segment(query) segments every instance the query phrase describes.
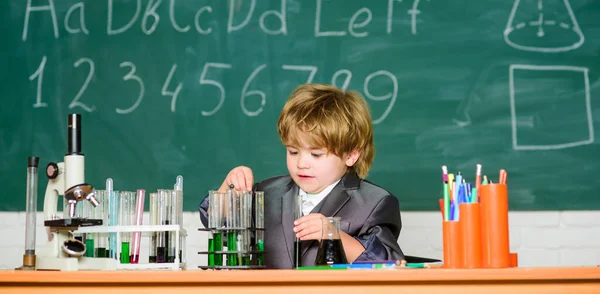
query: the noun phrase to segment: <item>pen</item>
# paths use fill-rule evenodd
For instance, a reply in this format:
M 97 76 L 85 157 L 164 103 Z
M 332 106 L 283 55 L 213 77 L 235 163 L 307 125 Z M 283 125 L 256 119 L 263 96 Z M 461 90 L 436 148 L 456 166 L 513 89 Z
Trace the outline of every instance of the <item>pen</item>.
M 506 184 L 507 173 L 506 170 L 502 169 L 500 171 L 499 180 L 499 184 Z

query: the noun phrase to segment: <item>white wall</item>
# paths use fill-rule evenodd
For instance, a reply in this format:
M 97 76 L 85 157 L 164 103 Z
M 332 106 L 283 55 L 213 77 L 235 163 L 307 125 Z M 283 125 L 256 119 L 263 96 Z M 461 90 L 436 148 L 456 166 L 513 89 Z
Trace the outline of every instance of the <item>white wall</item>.
M 592 266 L 600 265 L 600 211 L 562 212 L 553 211 L 549 212 L 511 212 L 509 218 L 511 251 L 519 253 L 519 266 L 524 267 L 568 266 Z M 399 242 L 405 254 L 436 258 L 442 259 L 441 224 L 441 215 L 436 212 L 402 212 L 403 227 Z M 25 212 L 0 212 L 0 269 L 11 269 L 22 265 L 22 256 L 24 252 L 25 230 Z M 184 212 L 184 224 L 188 233 L 187 248 L 188 269 L 196 269 L 198 265 L 206 265 L 206 259 L 196 253 L 207 249 L 207 233 L 198 231 L 202 226 L 197 212 Z M 42 225 L 43 216 L 40 212 L 37 217 L 36 241 L 39 247 L 44 243 L 45 229 Z M 148 243 L 143 239 L 141 256 L 147 257 Z M 149 219 L 147 214 L 145 220 Z

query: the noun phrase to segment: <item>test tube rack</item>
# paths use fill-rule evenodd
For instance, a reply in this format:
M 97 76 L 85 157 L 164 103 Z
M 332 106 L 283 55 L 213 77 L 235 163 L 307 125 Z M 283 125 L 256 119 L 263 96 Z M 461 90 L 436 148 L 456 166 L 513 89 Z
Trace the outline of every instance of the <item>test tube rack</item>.
M 179 254 L 175 254 L 175 258 L 174 262 L 168 263 L 149 263 L 127 264 L 117 263 L 117 270 L 150 270 L 154 269 L 159 270 L 175 270 L 186 269 L 186 260 L 185 240 L 187 236 L 186 230 L 180 227 L 180 225 L 152 225 L 130 226 L 120 226 L 97 226 L 81 227 L 72 234 L 95 233 L 112 233 L 135 232 L 140 232 L 143 239 L 144 238 L 151 237 L 154 232 L 175 232 L 175 252 L 179 252 L 180 248 L 182 249 L 182 261 L 179 257 Z M 116 234 L 117 245 L 121 243 L 120 236 L 122 234 Z M 180 244 L 180 235 L 182 238 L 182 244 Z
M 231 255 L 236 256 L 236 260 L 240 256 L 249 256 L 250 260 L 250 264 L 242 265 L 218 265 L 197 266 L 198 268 L 208 270 L 208 269 L 221 270 L 225 270 L 229 269 L 234 270 L 257 269 L 262 269 L 266 268 L 264 264 L 257 264 L 256 262 L 259 258 L 260 255 L 264 255 L 265 252 L 261 250 L 256 250 L 256 244 L 250 244 L 253 249 L 249 250 L 233 250 L 209 251 L 201 251 L 197 254 L 206 255 L 221 256 L 222 261 L 226 261 Z M 203 231 L 211 233 L 221 233 L 224 235 L 234 232 L 238 234 L 245 232 L 250 232 L 253 236 L 258 231 L 264 231 L 264 229 L 252 227 L 253 228 L 237 227 L 225 227 L 221 228 L 199 228 L 198 231 Z

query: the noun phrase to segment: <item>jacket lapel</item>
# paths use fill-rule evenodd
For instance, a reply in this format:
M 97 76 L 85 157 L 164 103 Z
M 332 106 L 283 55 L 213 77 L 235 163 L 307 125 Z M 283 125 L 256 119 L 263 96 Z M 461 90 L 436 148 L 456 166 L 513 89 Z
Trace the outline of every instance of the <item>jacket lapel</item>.
M 281 199 L 282 202 L 281 221 L 286 247 L 288 251 L 290 263 L 293 261 L 293 249 L 295 237 L 295 233 L 293 231 L 293 222 L 295 221 L 293 212 L 294 208 L 293 204 L 295 195 L 298 194 L 298 187 L 292 183 L 294 182 L 290 180 L 289 188 L 287 192 L 286 192 Z

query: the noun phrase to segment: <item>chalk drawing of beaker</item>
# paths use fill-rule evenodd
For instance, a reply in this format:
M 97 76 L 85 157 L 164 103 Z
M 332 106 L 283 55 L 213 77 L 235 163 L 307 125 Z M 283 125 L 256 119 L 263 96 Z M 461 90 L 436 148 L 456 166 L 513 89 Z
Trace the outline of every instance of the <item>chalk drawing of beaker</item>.
M 512 10 L 510 14 L 504 34 L 504 38 L 507 44 L 516 49 L 527 51 L 543 52 L 550 53 L 563 52 L 576 49 L 584 43 L 584 37 L 578 25 L 575 17 L 568 0 L 515 0 Z

